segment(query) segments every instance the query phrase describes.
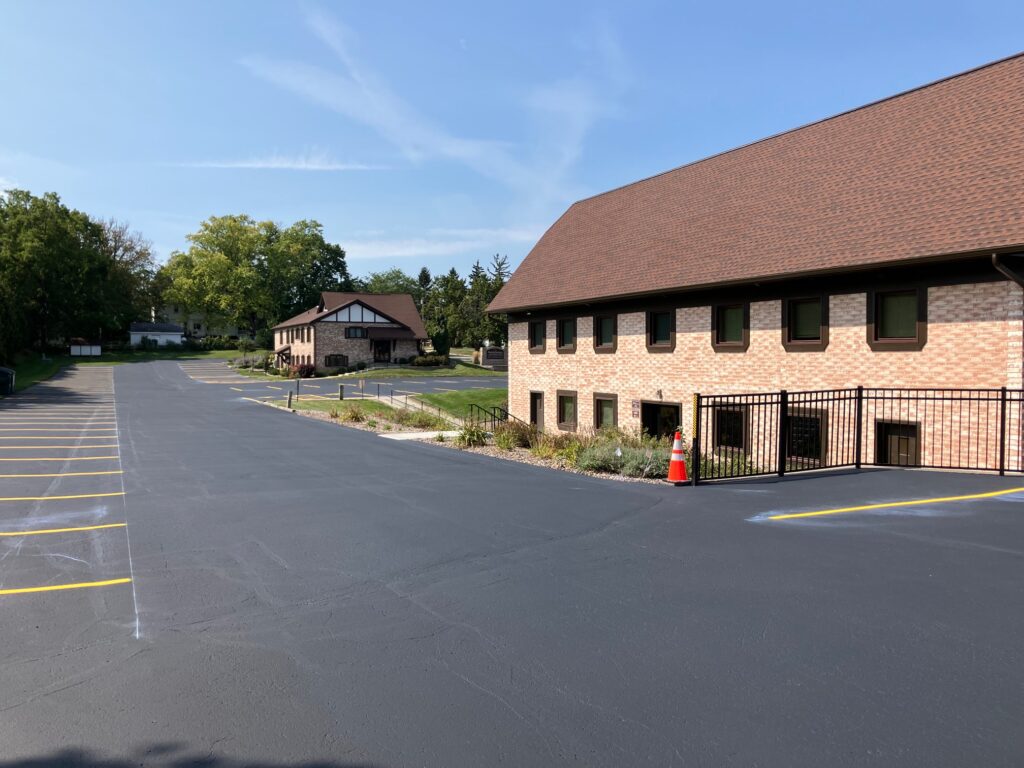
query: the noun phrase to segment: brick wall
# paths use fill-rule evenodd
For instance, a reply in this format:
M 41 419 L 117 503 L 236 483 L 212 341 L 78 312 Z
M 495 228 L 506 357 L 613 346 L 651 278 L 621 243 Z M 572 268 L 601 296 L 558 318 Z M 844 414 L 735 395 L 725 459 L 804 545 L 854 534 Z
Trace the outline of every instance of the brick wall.
M 347 355 L 350 367 L 362 361 L 368 365 L 374 363 L 374 341 L 364 338 L 345 338 L 345 329 L 349 327 L 366 327 L 366 324 L 354 323 L 321 322 L 314 325 L 315 355 L 317 368 L 326 368 L 325 358 L 329 355 Z M 392 343 L 392 350 L 389 354 L 391 359 L 415 357 L 418 353 L 418 343 L 414 340 L 402 339 Z M 401 328 L 396 324 L 378 324 L 373 324 L 373 328 Z
M 556 430 L 556 390 L 575 390 L 578 394 L 578 424 L 584 429 L 594 424 L 592 393 L 618 394 L 618 424 L 626 429 L 639 427 L 640 420 L 632 416 L 632 400 L 681 403 L 684 429 L 690 430 L 692 394 L 698 392 L 705 394 L 850 387 L 858 385 L 882 387 L 1022 387 L 1022 368 L 1024 303 L 1020 286 L 1008 281 L 929 287 L 927 344 L 920 351 L 872 351 L 866 341 L 866 293 L 832 295 L 829 300 L 829 346 L 823 351 L 786 352 L 781 341 L 781 300 L 753 302 L 750 307 L 750 344 L 746 352 L 716 352 L 711 345 L 711 308 L 707 306 L 676 309 L 676 346 L 672 353 L 650 353 L 646 347 L 646 320 L 644 312 L 619 313 L 617 351 L 611 354 L 595 354 L 592 343 L 593 322 L 590 314 L 578 317 L 576 353 L 556 352 L 555 320 L 547 320 L 545 353 L 529 353 L 526 321 L 509 325 L 509 380 L 511 413 L 524 420 L 529 418 L 529 391 L 544 392 L 545 429 Z

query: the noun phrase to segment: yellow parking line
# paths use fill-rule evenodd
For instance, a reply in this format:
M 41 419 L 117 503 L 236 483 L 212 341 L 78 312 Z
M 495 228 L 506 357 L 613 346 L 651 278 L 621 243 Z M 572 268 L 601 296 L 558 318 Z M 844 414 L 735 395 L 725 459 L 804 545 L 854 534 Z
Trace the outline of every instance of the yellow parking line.
M 965 495 L 901 501 L 846 507 L 811 512 L 791 513 L 769 516 L 768 520 L 782 520 L 822 516 L 877 509 L 905 507 L 989 498 L 1024 492 L 1024 487 L 1019 487 L 1004 490 L 982 493 Z
M 24 439 L 39 440 L 62 440 L 78 438 L 82 440 L 107 440 L 114 439 L 117 435 L 81 436 L 77 434 L 51 435 L 31 435 L 23 434 L 21 435 L 0 435 L 0 440 L 20 440 Z
M 124 496 L 125 492 L 104 492 L 106 493 L 66 495 L 34 497 L 0 497 L 0 502 L 42 501 L 95 498 L 119 496 Z
M 42 592 L 100 587 L 131 583 L 132 578 L 121 578 L 102 581 L 84 582 L 36 587 L 32 587 L 12 589 L 0 589 L 0 595 L 9 595 Z
M 14 531 L 4 531 L 0 532 L 0 537 L 16 537 L 73 532 L 88 531 L 126 527 L 127 524 L 122 522 L 89 526 L 36 530 Z
M 53 427 L 36 427 L 20 426 L 16 428 L 8 428 L 0 427 L 0 432 L 63 432 L 73 427 L 73 425 L 59 428 Z M 115 432 L 117 431 L 114 427 L 91 428 L 87 427 L 78 431 L 78 433 L 87 432 Z
M 35 449 L 65 449 L 88 448 L 116 448 L 119 446 L 115 443 L 113 444 L 91 445 L 35 445 L 13 446 L 0 446 L 0 450 Z
M 268 388 L 278 390 L 282 390 L 282 388 L 280 387 L 275 386 L 271 385 L 266 385 Z
M 60 477 L 75 476 L 94 476 L 118 474 L 123 474 L 122 470 L 107 470 L 105 471 L 78 472 L 42 473 L 1 474 L 0 478 Z
M 119 459 L 117 455 L 111 456 L 81 457 L 29 457 L 7 458 L 0 458 L 0 462 L 4 461 L 11 462 L 18 462 L 61 461 L 77 461 L 96 460 Z

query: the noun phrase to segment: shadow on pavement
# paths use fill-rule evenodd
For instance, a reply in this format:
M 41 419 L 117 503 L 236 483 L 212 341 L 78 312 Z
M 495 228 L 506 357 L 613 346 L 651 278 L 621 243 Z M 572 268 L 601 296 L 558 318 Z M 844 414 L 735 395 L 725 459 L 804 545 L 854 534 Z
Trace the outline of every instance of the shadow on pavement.
M 176 743 L 161 743 L 140 747 L 124 757 L 109 757 L 84 749 L 65 749 L 43 756 L 10 760 L 0 760 L 0 768 L 138 768 L 142 766 L 152 766 L 156 768 L 384 768 L 379 764 L 339 762 L 322 760 L 289 762 L 243 760 L 226 757 L 209 756 L 189 751 L 185 745 Z

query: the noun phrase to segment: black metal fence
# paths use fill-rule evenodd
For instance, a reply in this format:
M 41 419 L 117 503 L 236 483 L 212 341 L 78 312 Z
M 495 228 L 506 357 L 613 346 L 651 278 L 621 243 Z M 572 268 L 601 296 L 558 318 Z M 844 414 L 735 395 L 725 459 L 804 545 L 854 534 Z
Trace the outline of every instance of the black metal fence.
M 466 421 L 475 424 L 493 432 L 498 425 L 509 422 L 524 423 L 516 417 L 511 415 L 508 410 L 500 406 L 483 406 L 476 404 L 470 404 L 468 408 L 468 415 Z
M 845 467 L 878 466 L 913 466 L 926 468 L 1024 472 L 1024 391 L 1003 389 L 922 389 L 857 387 L 848 389 L 695 396 L 691 464 L 692 482 Z

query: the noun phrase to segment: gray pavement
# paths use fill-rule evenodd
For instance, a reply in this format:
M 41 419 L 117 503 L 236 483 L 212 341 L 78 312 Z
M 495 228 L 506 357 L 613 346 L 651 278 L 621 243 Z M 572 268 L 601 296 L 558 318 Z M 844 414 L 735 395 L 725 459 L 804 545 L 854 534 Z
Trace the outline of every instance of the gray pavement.
M 5 532 L 52 527 L 56 520 L 128 522 L 128 527 L 0 539 L 0 574 L 4 588 L 101 581 L 133 575 L 132 583 L 1 596 L 0 766 L 58 765 L 353 766 L 627 765 L 788 766 L 1016 766 L 1024 762 L 1024 666 L 1021 662 L 1024 494 L 774 522 L 768 516 L 904 499 L 981 493 L 1024 487 L 1024 480 L 967 474 L 879 471 L 685 488 L 608 481 L 505 462 L 429 444 L 403 443 L 258 406 L 225 386 L 200 385 L 171 361 L 115 367 L 110 394 L 80 391 L 103 381 L 56 380 L 41 403 L 18 397 L 0 403 L 1 428 L 14 429 L 59 405 L 75 405 L 94 427 L 114 399 L 126 497 L 0 503 Z M 116 492 L 118 485 L 77 478 L 0 478 L 3 498 Z M 87 456 L 97 449 L 41 449 L 31 456 Z M 6 464 L 20 474 L 49 472 L 28 458 Z

